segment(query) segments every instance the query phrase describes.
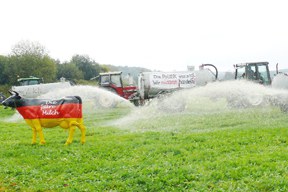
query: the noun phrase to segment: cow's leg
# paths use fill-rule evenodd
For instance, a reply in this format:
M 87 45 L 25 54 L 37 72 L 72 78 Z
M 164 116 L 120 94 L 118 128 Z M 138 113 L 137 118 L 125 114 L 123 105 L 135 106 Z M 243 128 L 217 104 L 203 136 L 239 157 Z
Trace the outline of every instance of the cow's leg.
M 80 129 L 81 133 L 81 141 L 79 141 L 83 144 L 84 144 L 86 140 L 85 137 L 86 133 L 86 129 L 84 125 L 83 124 L 83 119 L 79 119 L 81 120 L 75 123 L 78 128 Z
M 40 140 L 40 144 L 45 144 L 46 142 L 44 138 L 44 134 L 43 133 L 41 124 L 39 120 L 35 119 L 36 120 L 32 120 L 32 122 L 34 126 L 34 127 L 39 134 Z
M 44 138 L 44 133 L 43 135 L 42 127 L 41 126 L 37 128 L 37 132 L 39 133 L 40 140 L 40 144 L 45 144 L 46 142 Z
M 67 140 L 65 144 L 66 145 L 68 145 L 72 143 L 75 130 L 75 126 L 73 125 L 72 124 L 69 128 L 69 135 Z
M 36 144 L 36 140 L 37 132 L 35 127 L 32 127 L 33 134 L 32 137 L 32 144 Z
M 33 120 L 29 119 L 25 119 L 26 123 L 31 127 L 33 133 L 32 134 L 32 144 L 36 144 L 36 141 L 37 133 L 35 125 L 33 124 Z
M 86 129 L 84 125 L 81 123 L 78 125 L 79 130 L 80 128 L 81 134 L 81 143 L 84 144 L 86 140 L 85 137 L 86 133 Z

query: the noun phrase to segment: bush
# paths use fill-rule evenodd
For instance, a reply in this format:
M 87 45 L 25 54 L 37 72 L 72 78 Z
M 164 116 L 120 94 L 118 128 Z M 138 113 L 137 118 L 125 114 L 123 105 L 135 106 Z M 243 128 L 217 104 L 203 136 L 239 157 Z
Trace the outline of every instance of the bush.
M 79 80 L 76 80 L 75 83 L 77 85 L 84 85 L 97 86 L 98 84 L 98 82 L 90 80 L 91 81 L 85 80 L 81 80 L 83 79 Z
M 2 92 L 6 97 L 10 95 L 9 94 L 8 90 L 12 89 L 11 88 L 11 86 L 9 85 L 0 85 L 0 94 Z

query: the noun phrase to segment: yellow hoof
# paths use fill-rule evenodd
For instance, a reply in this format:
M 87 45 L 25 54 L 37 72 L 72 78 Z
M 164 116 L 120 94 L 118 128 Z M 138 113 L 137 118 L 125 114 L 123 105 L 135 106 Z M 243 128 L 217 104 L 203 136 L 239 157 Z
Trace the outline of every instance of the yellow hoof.
M 39 143 L 41 144 L 39 145 L 42 145 L 47 144 L 45 143 L 47 142 L 43 141 Z

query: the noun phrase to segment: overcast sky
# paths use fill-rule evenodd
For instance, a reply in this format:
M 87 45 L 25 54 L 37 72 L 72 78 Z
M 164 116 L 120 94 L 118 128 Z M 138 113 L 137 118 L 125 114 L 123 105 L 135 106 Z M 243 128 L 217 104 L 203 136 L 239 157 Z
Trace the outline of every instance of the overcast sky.
M 187 65 L 197 66 L 204 63 L 213 63 L 221 70 L 233 70 L 233 64 L 252 61 L 270 61 L 270 66 L 273 70 L 277 62 L 281 68 L 288 68 L 288 26 L 287 22 L 288 16 L 287 6 L 288 2 L 284 0 L 189 0 L 141 0 L 12 0 L 0 0 L 1 5 L 0 18 L 0 55 L 8 55 L 15 44 L 22 40 L 37 41 L 48 50 L 50 56 L 63 62 L 71 59 L 74 54 L 84 54 L 101 64 L 109 64 L 127 66 L 136 66 L 165 71 L 178 70 L 186 70 Z

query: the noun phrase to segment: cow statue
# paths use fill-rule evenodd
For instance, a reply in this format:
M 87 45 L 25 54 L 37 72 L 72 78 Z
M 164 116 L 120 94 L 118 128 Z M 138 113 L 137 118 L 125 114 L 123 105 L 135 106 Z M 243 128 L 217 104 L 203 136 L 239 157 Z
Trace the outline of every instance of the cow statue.
M 21 97 L 18 92 L 12 91 L 8 92 L 12 95 L 5 100 L 1 103 L 6 107 L 16 108 L 17 110 L 25 120 L 27 124 L 31 127 L 33 131 L 32 144 L 36 144 L 36 137 L 38 132 L 40 139 L 40 144 L 45 144 L 44 136 L 42 131 L 42 127 L 49 128 L 59 126 L 65 129 L 69 129 L 69 135 L 65 145 L 72 143 L 75 127 L 78 127 L 81 131 L 81 143 L 84 144 L 85 142 L 85 134 L 86 130 L 83 123 L 82 112 L 82 99 L 78 96 L 68 96 L 58 100 L 38 99 L 30 99 Z

